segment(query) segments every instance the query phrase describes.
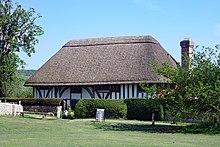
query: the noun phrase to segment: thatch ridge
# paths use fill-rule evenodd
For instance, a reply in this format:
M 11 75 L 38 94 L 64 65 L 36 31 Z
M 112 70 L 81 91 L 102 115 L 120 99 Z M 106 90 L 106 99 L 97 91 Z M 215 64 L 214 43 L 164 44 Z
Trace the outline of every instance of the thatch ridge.
M 160 43 L 151 36 L 149 35 L 147 36 L 132 36 L 114 37 L 96 38 L 82 39 L 76 40 L 72 40 L 65 44 L 63 47 L 72 47 L 89 46 L 103 45 L 120 44 L 124 44 L 141 43 L 151 43 L 158 44 Z

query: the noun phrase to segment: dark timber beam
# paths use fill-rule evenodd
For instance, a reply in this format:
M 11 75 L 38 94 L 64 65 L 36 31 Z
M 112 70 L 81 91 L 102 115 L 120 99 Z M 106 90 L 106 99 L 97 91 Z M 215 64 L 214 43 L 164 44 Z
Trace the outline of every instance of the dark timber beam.
M 48 98 L 48 96 L 51 91 L 53 87 L 49 87 L 49 88 L 46 94 L 46 98 Z
M 69 87 L 64 87 L 60 92 L 59 97 L 61 98 L 63 94 Z
M 94 98 L 93 92 L 87 87 L 85 85 L 83 88 L 88 92 L 91 98 Z
M 36 91 L 37 90 L 40 97 L 41 98 L 42 98 L 42 94 L 40 88 L 38 87 L 36 87 Z

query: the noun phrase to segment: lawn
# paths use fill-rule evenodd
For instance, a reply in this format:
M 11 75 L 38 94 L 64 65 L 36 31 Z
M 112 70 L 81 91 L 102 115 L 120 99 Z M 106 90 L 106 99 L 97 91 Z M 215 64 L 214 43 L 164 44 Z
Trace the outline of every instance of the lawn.
M 50 146 L 93 146 L 91 147 L 98 146 L 143 146 L 172 146 L 188 146 L 199 147 L 203 146 L 205 147 L 212 146 L 210 147 L 219 146 L 220 142 L 220 135 L 184 134 L 177 133 L 173 133 L 177 126 L 170 126 L 170 124 L 161 123 L 156 125 L 155 127 L 151 127 L 150 122 L 138 121 L 116 120 L 107 120 L 102 123 L 96 122 L 92 119 L 85 119 L 69 120 L 57 119 L 50 117 L 43 119 L 32 117 L 18 118 L 20 117 L 6 117 L 0 116 L 0 146 L 23 146 L 21 147 L 29 146 L 33 147 Z

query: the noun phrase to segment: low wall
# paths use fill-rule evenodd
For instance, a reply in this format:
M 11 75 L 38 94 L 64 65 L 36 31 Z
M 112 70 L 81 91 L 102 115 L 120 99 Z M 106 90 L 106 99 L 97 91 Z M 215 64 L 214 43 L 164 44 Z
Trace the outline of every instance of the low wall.
M 62 108 L 62 106 L 23 106 L 24 111 L 35 112 L 51 113 L 52 113 L 58 117 L 59 119 L 61 114 Z
M 57 107 L 61 107 L 59 106 L 23 106 L 24 111 L 39 112 L 49 113 L 53 113 L 56 114 L 57 112 Z
M 16 104 L 2 103 L 0 101 L 0 115 L 20 115 L 21 112 L 23 112 L 23 106 Z

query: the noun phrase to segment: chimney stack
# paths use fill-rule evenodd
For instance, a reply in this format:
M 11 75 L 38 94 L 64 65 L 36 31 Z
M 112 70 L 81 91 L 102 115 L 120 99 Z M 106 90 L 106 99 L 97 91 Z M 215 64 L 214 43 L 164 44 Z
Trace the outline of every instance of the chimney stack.
M 191 38 L 187 38 L 183 39 L 180 43 L 181 49 L 181 66 L 186 69 L 190 69 L 190 63 L 192 59 L 193 55 L 193 49 L 195 44 L 192 40 Z

